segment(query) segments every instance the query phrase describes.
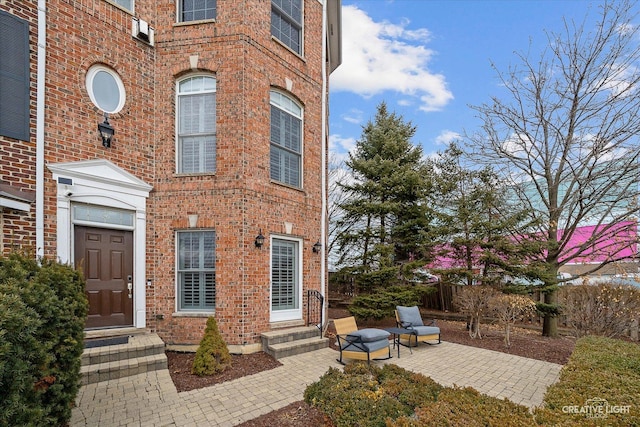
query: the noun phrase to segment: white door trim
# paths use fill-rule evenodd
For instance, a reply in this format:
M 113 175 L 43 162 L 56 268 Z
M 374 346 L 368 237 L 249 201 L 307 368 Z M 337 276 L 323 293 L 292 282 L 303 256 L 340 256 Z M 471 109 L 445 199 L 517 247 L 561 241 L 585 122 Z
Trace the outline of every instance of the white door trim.
M 302 307 L 303 297 L 302 293 L 303 285 L 303 276 L 302 272 L 303 268 L 303 257 L 302 259 L 303 239 L 285 235 L 272 235 L 270 237 L 270 279 L 269 298 L 270 322 L 275 322 L 297 320 L 302 319 Z M 294 242 L 297 244 L 296 252 L 297 270 L 297 307 L 289 310 L 281 310 L 273 311 L 272 291 L 273 289 L 272 276 L 273 254 L 272 248 L 274 240 L 282 240 Z
M 71 203 L 75 202 L 128 210 L 134 212 L 133 236 L 134 242 L 133 254 L 134 276 L 134 327 L 139 328 L 146 328 L 146 200 L 153 187 L 105 159 L 93 160 L 52 164 L 47 167 L 53 174 L 53 178 L 57 184 L 56 230 L 57 238 L 57 256 L 60 262 L 73 264 L 73 243 Z

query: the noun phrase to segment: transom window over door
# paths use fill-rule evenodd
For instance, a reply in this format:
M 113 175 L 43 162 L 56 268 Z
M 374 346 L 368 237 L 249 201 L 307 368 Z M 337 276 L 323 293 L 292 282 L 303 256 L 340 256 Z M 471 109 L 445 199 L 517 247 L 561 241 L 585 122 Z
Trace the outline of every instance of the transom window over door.
M 302 24 L 303 20 L 302 15 L 302 0 L 273 0 L 271 12 L 271 34 L 295 52 L 302 55 Z
M 216 79 L 210 76 L 195 76 L 179 81 L 177 90 L 178 98 L 178 114 L 177 125 L 178 141 L 177 145 L 178 159 L 178 173 L 214 173 L 216 168 Z
M 293 100 L 280 92 L 272 91 L 270 96 L 271 102 L 271 112 L 270 139 L 271 143 L 270 154 L 270 175 L 271 179 L 288 185 L 300 188 L 302 184 L 301 180 L 302 150 L 302 108 Z
M 272 310 L 273 312 L 289 310 L 296 310 L 300 308 L 299 297 L 299 267 L 298 242 L 279 239 L 273 239 L 272 244 L 272 257 L 271 280 L 272 294 L 271 298 Z
M 183 311 L 213 311 L 215 307 L 216 288 L 215 273 L 215 233 L 211 231 L 195 231 L 191 232 L 178 232 L 177 236 L 178 242 L 178 310 Z

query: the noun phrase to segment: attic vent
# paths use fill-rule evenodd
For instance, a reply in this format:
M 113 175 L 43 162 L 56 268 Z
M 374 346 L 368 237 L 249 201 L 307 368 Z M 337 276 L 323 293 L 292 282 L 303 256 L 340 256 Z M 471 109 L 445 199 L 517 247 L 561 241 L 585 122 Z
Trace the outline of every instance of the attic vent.
M 154 45 L 154 29 L 149 26 L 148 22 L 138 18 L 134 17 L 132 19 L 132 36 L 152 46 Z

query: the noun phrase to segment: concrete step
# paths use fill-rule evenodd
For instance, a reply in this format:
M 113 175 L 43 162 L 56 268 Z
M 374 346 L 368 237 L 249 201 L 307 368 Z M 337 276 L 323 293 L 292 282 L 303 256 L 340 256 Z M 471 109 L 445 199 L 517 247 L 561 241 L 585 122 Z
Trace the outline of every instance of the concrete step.
M 320 330 L 314 326 L 301 326 L 303 327 L 298 327 L 283 329 L 278 329 L 267 332 L 261 334 L 263 345 L 271 345 L 288 342 L 309 338 L 317 337 L 320 338 Z
M 329 345 L 329 338 L 321 338 L 318 333 L 316 337 L 308 338 L 303 338 L 269 345 L 264 347 L 264 351 L 276 359 L 295 355 L 328 347 Z
M 144 333 L 129 336 L 125 335 L 97 338 L 102 341 L 99 346 L 85 349 L 82 356 L 81 363 L 82 385 L 120 378 L 150 371 L 167 368 L 167 360 L 164 352 L 165 346 L 163 341 L 155 334 Z M 126 342 L 122 342 L 122 337 L 127 337 Z M 118 342 L 113 345 L 107 345 L 112 342 Z

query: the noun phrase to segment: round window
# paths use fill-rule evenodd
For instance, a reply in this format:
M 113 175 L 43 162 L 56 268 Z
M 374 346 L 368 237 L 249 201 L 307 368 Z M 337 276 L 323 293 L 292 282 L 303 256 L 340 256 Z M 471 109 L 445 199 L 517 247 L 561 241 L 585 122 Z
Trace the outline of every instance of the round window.
M 90 68 L 87 74 L 86 81 L 87 90 L 93 104 L 105 112 L 113 114 L 118 112 L 123 108 L 125 101 L 125 93 L 124 86 L 120 78 L 114 70 L 102 65 L 95 65 Z

